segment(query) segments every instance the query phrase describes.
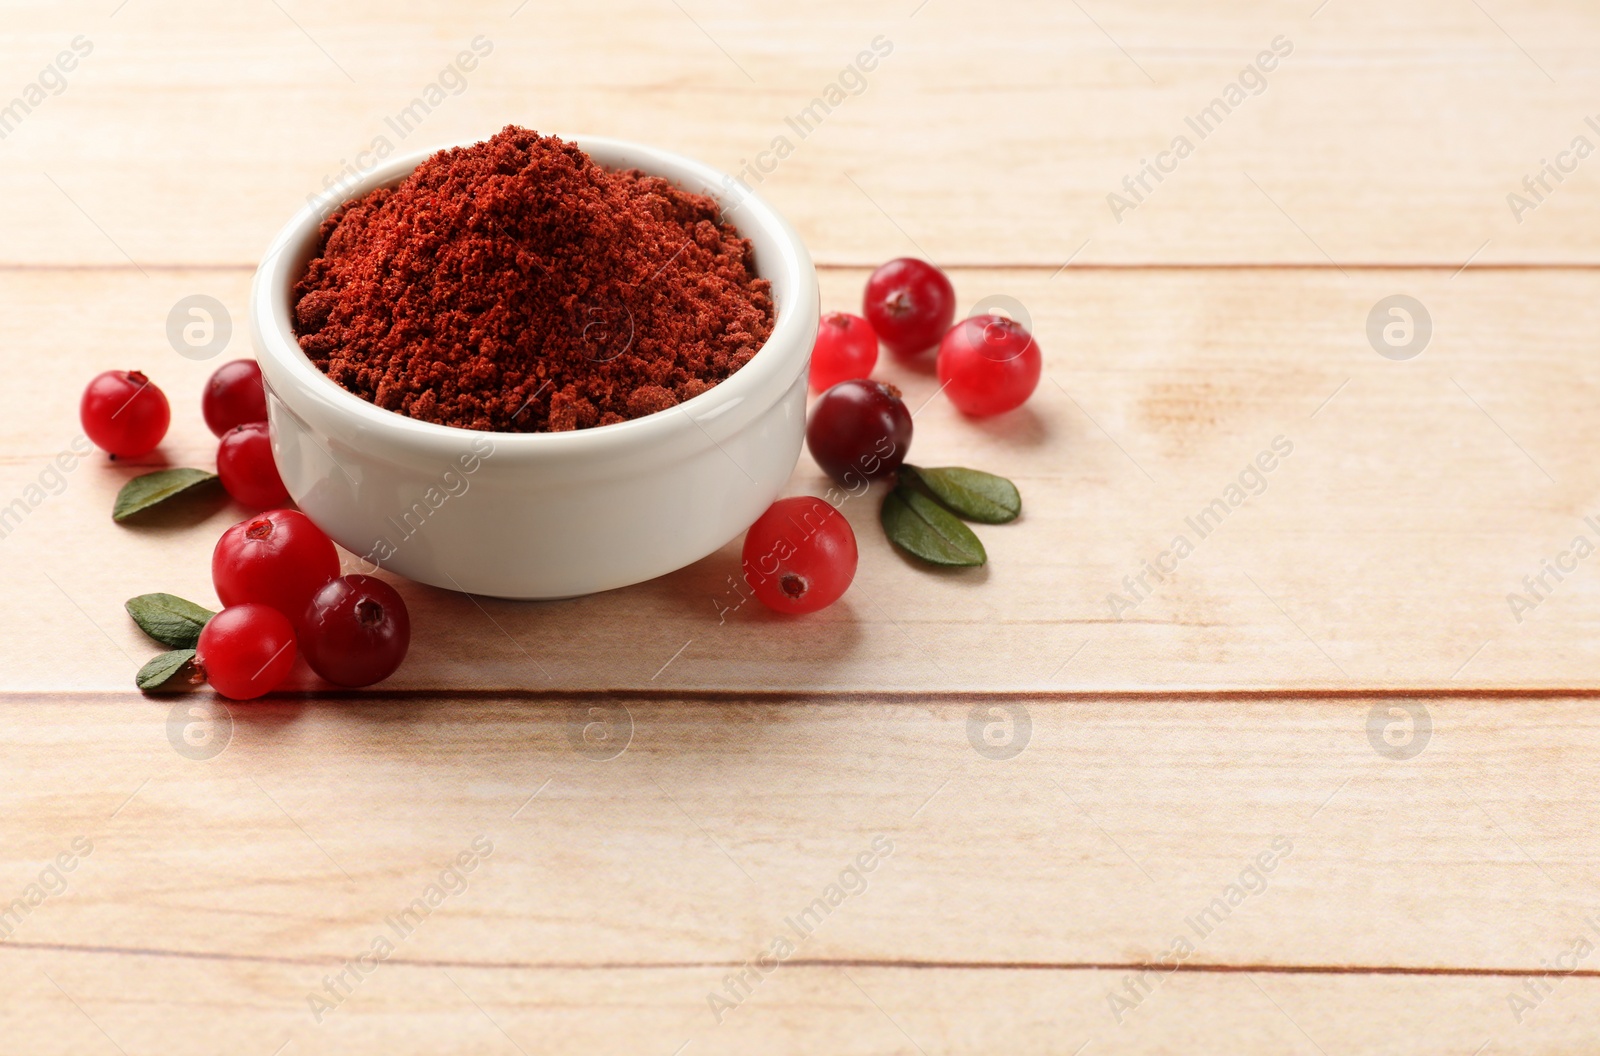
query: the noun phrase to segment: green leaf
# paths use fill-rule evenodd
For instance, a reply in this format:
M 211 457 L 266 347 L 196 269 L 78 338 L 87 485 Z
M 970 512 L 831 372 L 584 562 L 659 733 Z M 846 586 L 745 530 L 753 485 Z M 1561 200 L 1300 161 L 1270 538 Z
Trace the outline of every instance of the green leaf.
M 160 654 L 145 664 L 136 675 L 136 686 L 142 691 L 155 693 L 184 691 L 199 684 L 205 679 L 194 661 L 196 654 L 194 649 L 181 649 Z
M 133 515 L 157 505 L 191 488 L 217 480 L 215 473 L 189 468 L 172 468 L 138 476 L 128 481 L 118 493 L 113 510 L 113 520 L 120 522 Z
M 196 647 L 201 631 L 214 612 L 184 599 L 165 593 L 153 593 L 138 596 L 127 601 L 125 607 L 130 616 L 145 633 L 155 640 L 174 649 L 190 649 Z
M 920 492 L 901 485 L 886 495 L 881 512 L 881 522 L 889 540 L 903 550 L 930 563 L 948 566 L 982 566 L 986 561 L 986 553 L 980 541 L 969 528 L 943 507 Z
M 1008 479 L 982 471 L 958 467 L 925 468 L 905 466 L 941 502 L 959 516 L 978 523 L 997 524 L 1006 523 L 1017 518 L 1021 511 L 1021 497 L 1015 485 Z

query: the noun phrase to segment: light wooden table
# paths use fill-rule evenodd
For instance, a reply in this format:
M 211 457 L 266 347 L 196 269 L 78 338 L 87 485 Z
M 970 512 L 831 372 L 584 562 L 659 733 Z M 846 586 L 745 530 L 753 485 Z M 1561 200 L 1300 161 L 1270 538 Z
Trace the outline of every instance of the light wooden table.
M 1562 556 L 1600 541 L 1598 159 L 1563 154 L 1578 136 L 1600 147 L 1600 9 L 1582 0 L 1093 0 L 994 4 L 633 0 L 588 4 L 13 0 L 0 33 L 0 96 L 42 86 L 0 142 L 0 518 L 3 752 L 0 779 L 0 1052 L 24 1054 L 587 1053 L 1569 1053 L 1593 1050 L 1599 999 L 1600 557 Z M 246 354 L 245 297 L 254 261 L 292 209 L 382 137 L 401 150 L 490 134 L 506 122 L 646 140 L 737 170 L 786 134 L 794 149 L 759 186 L 808 239 L 830 308 L 854 307 L 868 266 L 921 253 L 950 269 L 964 307 L 994 294 L 1021 302 L 1046 353 L 1046 379 L 1024 412 L 972 425 L 934 398 L 917 417 L 916 461 L 981 465 L 1019 481 L 1025 519 L 984 533 L 993 561 L 983 572 L 929 575 L 886 548 L 870 500 L 846 504 L 864 553 L 848 598 L 816 618 L 785 622 L 748 606 L 718 623 L 736 547 L 655 583 L 562 604 L 506 604 L 403 584 L 418 632 L 408 664 L 379 691 L 225 706 L 204 693 L 175 704 L 132 692 L 132 672 L 154 649 L 121 613 L 125 597 L 159 589 L 210 602 L 208 552 L 241 509 L 220 505 L 135 531 L 108 519 L 118 484 L 155 463 L 208 464 L 214 444 L 196 414 L 199 387 L 216 363 L 177 355 L 165 327 L 180 297 L 211 295 L 232 312 L 231 355 Z M 74 439 L 81 384 L 110 366 L 149 370 L 179 412 L 159 459 L 49 470 Z M 1432 337 L 1415 359 L 1382 357 L 1367 332 L 1374 306 L 1396 294 L 1425 305 Z M 893 51 L 802 139 L 789 123 L 879 36 Z M 1273 42 L 1290 53 L 1244 84 L 1202 139 L 1190 124 Z M 1202 540 L 1185 524 L 1244 475 L 1251 494 Z M 1572 168 L 1529 208 L 1507 199 L 1547 162 Z M 1171 168 L 1129 207 L 1107 199 L 1148 162 Z M 1127 586 L 1183 532 L 1196 545 L 1169 573 Z M 402 138 L 389 123 L 442 78 L 437 104 Z M 1257 486 L 1246 468 L 1278 438 L 1292 449 Z M 935 393 L 931 377 L 890 366 L 915 406 Z M 444 73 L 476 37 L 493 48 L 474 70 Z M 37 73 L 81 37 L 66 77 Z M 818 491 L 823 478 L 804 460 L 791 490 Z

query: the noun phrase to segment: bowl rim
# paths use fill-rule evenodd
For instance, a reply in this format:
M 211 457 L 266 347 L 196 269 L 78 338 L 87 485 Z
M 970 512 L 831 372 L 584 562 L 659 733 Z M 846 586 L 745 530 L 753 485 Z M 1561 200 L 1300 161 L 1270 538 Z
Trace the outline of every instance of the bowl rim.
M 800 236 L 781 215 L 745 183 L 695 159 L 649 145 L 607 137 L 555 134 L 558 139 L 575 145 L 608 169 L 638 169 L 718 201 L 723 217 L 764 259 L 777 262 L 776 273 L 756 275 L 771 283 L 775 322 L 770 336 L 745 365 L 707 391 L 664 410 L 618 423 L 560 432 L 507 432 L 469 429 L 419 420 L 378 406 L 345 389 L 313 364 L 300 347 L 290 318 L 292 290 L 314 251 L 322 221 L 340 206 L 379 187 L 398 184 L 422 162 L 443 151 L 483 143 L 477 138 L 453 142 L 389 158 L 357 178 L 309 199 L 279 231 L 256 270 L 250 294 L 250 324 L 259 358 L 270 360 L 328 411 L 353 416 L 354 422 L 399 442 L 454 445 L 480 437 L 488 438 L 497 450 L 598 455 L 661 441 L 687 428 L 696 428 L 714 442 L 705 425 L 767 392 L 775 402 L 805 368 L 813 341 L 806 339 L 808 305 L 814 308 L 819 298 L 814 267 Z

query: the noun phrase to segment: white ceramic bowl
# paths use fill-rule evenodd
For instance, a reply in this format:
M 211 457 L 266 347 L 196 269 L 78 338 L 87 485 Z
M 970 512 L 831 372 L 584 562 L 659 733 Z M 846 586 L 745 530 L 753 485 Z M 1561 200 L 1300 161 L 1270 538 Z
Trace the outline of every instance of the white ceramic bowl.
M 808 360 L 818 327 L 819 293 L 813 264 L 797 233 L 769 205 L 715 169 L 660 149 L 607 139 L 572 137 L 596 162 L 611 168 L 636 168 L 720 200 L 725 216 L 753 246 L 757 274 L 770 281 L 777 319 L 769 340 L 747 364 L 714 388 L 671 409 L 618 424 L 560 433 L 488 433 L 440 426 L 379 408 L 338 386 L 305 357 L 292 330 L 292 289 L 319 248 L 318 226 L 342 201 L 403 180 L 431 151 L 390 160 L 338 194 L 309 204 L 284 228 L 257 272 L 251 296 L 251 334 L 267 387 L 273 451 L 285 484 L 298 506 L 341 546 L 387 569 L 434 586 L 511 598 L 560 598 L 596 592 L 655 578 L 705 557 L 743 532 L 777 496 L 795 466 L 803 439 Z

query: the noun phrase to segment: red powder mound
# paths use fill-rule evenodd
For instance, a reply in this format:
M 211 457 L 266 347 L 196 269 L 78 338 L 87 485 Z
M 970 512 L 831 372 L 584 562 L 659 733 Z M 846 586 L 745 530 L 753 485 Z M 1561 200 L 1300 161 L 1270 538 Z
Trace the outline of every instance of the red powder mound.
M 322 248 L 295 289 L 297 335 L 306 355 L 336 383 L 376 405 L 420 420 L 477 430 L 524 432 L 568 430 L 615 423 L 663 410 L 712 388 L 746 363 L 770 336 L 774 316 L 768 281 L 755 277 L 750 243 L 720 221 L 716 202 L 638 171 L 607 171 L 570 143 L 510 125 L 486 143 L 436 153 L 399 185 L 346 204 L 321 225 Z

